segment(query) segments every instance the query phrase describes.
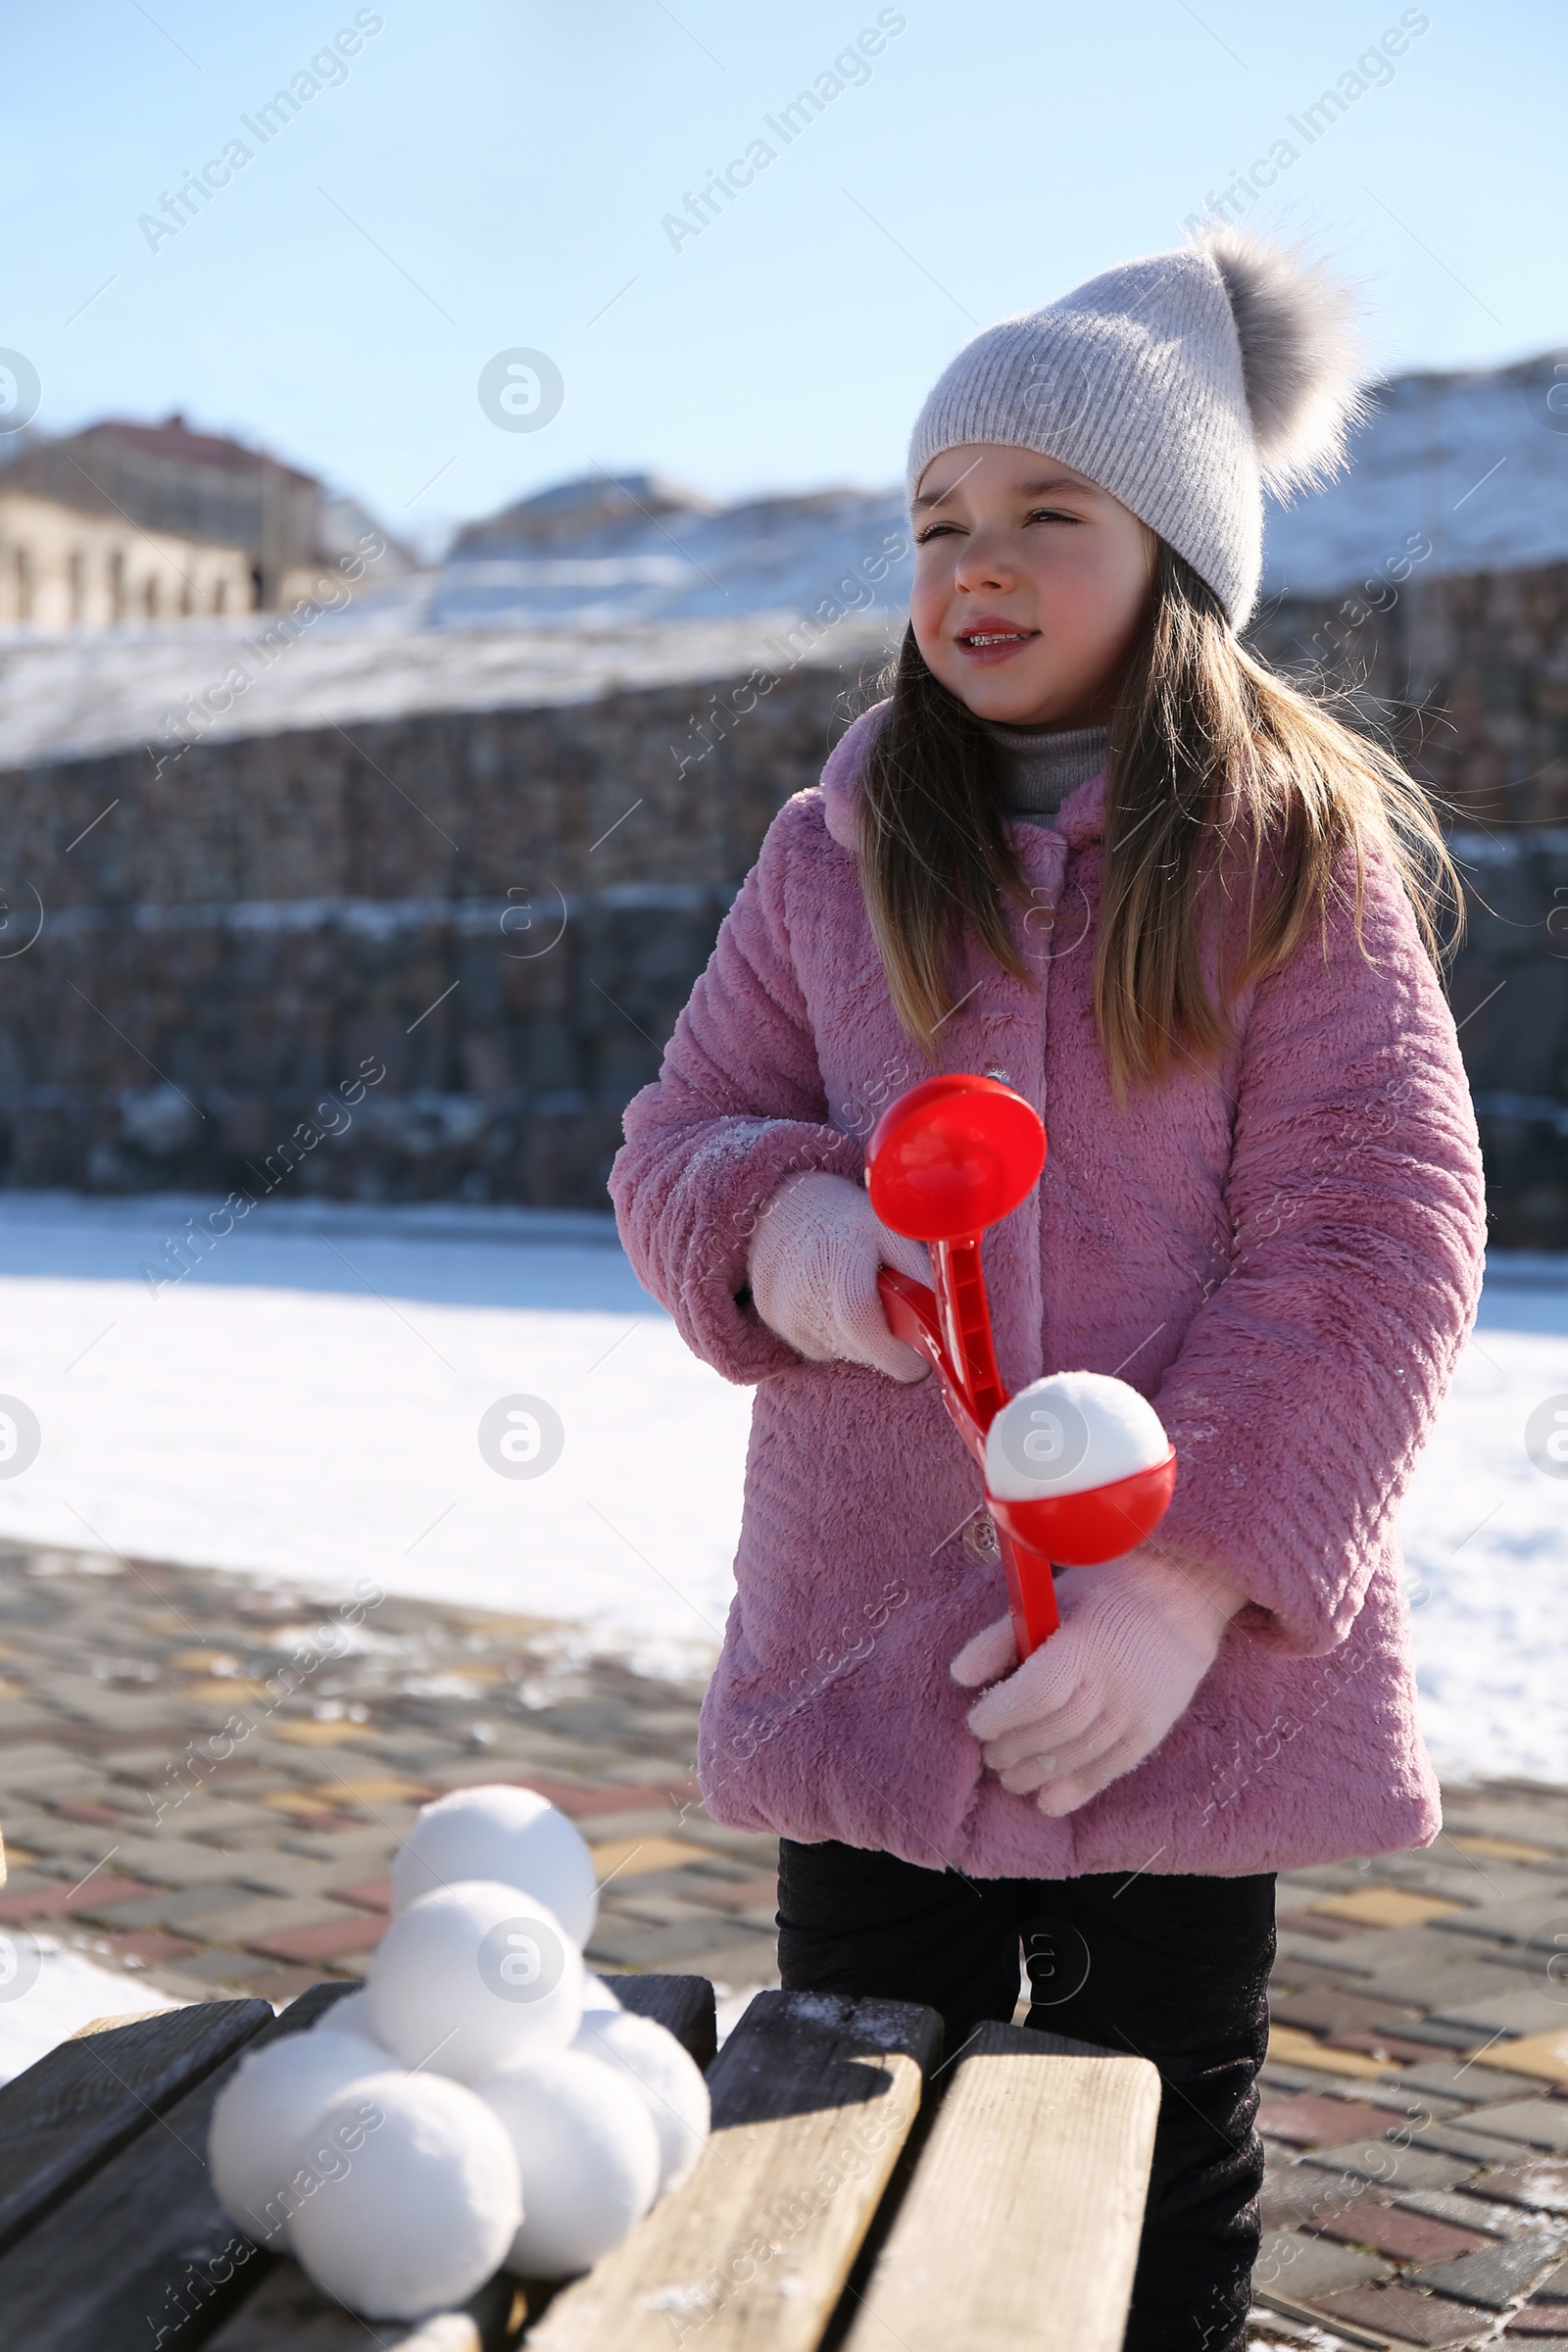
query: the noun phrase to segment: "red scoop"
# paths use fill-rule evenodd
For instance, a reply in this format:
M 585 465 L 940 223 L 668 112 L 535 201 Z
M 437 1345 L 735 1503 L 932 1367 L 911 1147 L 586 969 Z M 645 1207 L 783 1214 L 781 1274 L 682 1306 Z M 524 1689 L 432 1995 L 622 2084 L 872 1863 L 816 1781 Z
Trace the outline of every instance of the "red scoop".
M 997 1367 L 980 1252 L 981 1232 L 1018 1208 L 1040 1179 L 1047 1149 L 1044 1125 L 1029 1102 L 1001 1081 L 959 1072 L 927 1079 L 891 1103 L 872 1132 L 867 1151 L 867 1186 L 873 1209 L 888 1228 L 933 1247 L 935 1290 L 885 1267 L 878 1286 L 892 1332 L 922 1354 L 939 1375 L 947 1408 L 985 1477 L 985 1433 L 1007 1397 Z M 1163 1515 L 1175 1481 L 1175 1455 L 1152 1471 L 1077 1494 L 1008 1503 L 987 1494 L 1004 1570 L 1019 1658 L 1025 1657 L 1055 1630 L 1058 1620 L 1052 1561 L 1084 1566 L 1119 1556 L 1142 1541 Z
M 970 1411 L 984 1431 L 1006 1397 L 997 1369 L 980 1252 L 981 1232 L 1018 1207 L 1039 1181 L 1048 1147 L 1041 1117 L 1025 1100 L 998 1079 L 954 1073 L 925 1080 L 891 1103 L 873 1130 L 867 1152 L 867 1182 L 872 1207 L 890 1229 L 935 1247 L 936 1297 L 947 1352 Z

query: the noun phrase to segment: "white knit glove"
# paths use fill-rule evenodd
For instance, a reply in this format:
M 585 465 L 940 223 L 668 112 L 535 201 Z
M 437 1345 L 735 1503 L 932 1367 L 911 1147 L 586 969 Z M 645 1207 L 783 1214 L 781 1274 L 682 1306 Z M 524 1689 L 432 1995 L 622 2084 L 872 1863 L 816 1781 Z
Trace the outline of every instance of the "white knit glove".
M 877 1290 L 877 1272 L 883 1263 L 929 1284 L 932 1272 L 927 1247 L 890 1232 L 875 1216 L 864 1189 L 848 1178 L 819 1171 L 789 1179 L 773 1195 L 760 1219 L 749 1251 L 749 1282 L 761 1320 L 810 1361 L 846 1360 L 873 1367 L 906 1384 L 925 1378 L 929 1367 L 916 1351 L 891 1335 Z
M 1145 1548 L 1100 1568 L 1065 1571 L 1058 1583 L 1061 1627 L 1018 1667 L 1010 1618 L 1004 1617 L 975 1636 L 951 1663 L 954 1680 L 972 1689 L 1006 1674 L 968 1713 L 968 1727 L 983 1744 L 984 1762 L 1013 1793 L 1037 1792 L 1038 1809 L 1054 1818 L 1067 1815 L 1149 1756 L 1187 1708 L 1217 1651 L 1226 1624 L 1246 1600 L 1243 1592 L 1202 1572 L 1177 1568 Z

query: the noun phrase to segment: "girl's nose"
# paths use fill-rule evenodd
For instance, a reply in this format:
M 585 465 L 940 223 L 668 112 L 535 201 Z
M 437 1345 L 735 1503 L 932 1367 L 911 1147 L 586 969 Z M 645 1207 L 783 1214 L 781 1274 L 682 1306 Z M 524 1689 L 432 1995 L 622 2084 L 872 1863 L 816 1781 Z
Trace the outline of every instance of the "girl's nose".
M 978 593 L 1005 591 L 1016 584 L 1016 572 L 1000 542 L 977 533 L 965 542 L 955 574 L 955 585 L 961 593 Z

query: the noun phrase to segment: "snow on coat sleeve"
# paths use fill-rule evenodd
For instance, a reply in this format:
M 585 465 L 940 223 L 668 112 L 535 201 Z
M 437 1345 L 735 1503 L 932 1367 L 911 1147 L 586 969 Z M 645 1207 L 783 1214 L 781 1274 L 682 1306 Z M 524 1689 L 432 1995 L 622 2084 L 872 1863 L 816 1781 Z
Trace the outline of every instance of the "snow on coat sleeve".
M 1368 859 L 1361 955 L 1348 908 L 1330 916 L 1328 960 L 1316 926 L 1287 966 L 1257 988 L 1242 1046 L 1229 1196 L 1235 1241 L 1230 1270 L 1199 1311 L 1154 1401 L 1179 1451 L 1177 1494 L 1154 1546 L 1211 1568 L 1254 1602 L 1237 1622 L 1271 1646 L 1295 1654 L 1324 1653 L 1348 1635 L 1475 1314 L 1485 1242 L 1484 1189 L 1475 1122 L 1451 1018 L 1397 877 L 1384 859 Z
M 864 1163 L 861 1143 L 832 1127 L 809 1021 L 792 958 L 787 899 L 793 854 L 808 828 L 821 832 L 819 794 L 789 802 L 768 831 L 760 858 L 721 926 L 714 951 L 675 1027 L 657 1080 L 634 1097 L 624 1116 L 625 1141 L 609 1180 L 622 1240 L 639 1278 L 670 1312 L 689 1347 L 732 1382 L 754 1382 L 799 1361 L 797 1353 L 743 1301 L 750 1241 L 782 1178 L 796 1170 L 823 1170 L 858 1178 Z

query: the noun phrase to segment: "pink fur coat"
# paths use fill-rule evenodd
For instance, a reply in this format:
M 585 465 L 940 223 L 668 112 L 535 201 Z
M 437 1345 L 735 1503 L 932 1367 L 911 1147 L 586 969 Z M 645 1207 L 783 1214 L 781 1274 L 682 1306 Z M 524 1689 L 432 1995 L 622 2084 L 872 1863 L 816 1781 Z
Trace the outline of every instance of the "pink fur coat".
M 985 1770 L 950 1662 L 1005 1606 L 1001 1572 L 974 1536 L 981 1485 L 930 1380 L 907 1388 L 862 1366 L 805 1361 L 760 1322 L 745 1294 L 748 1243 L 776 1186 L 798 1168 L 860 1176 L 865 1139 L 883 1104 L 929 1071 L 896 1019 L 861 896 L 855 854 L 858 769 L 875 711 L 840 741 L 817 788 L 792 799 L 774 822 L 671 1039 L 659 1079 L 632 1102 L 611 1186 L 631 1262 L 699 1356 L 756 1393 L 734 1602 L 700 1728 L 700 1783 L 717 1822 L 810 1841 L 831 1838 L 979 1877 L 1128 1872 L 1244 1874 L 1424 1843 L 1439 1828 L 1438 1787 L 1417 1727 L 1396 1512 L 1475 1311 L 1484 1240 L 1482 1167 L 1453 1024 L 1396 876 L 1369 868 L 1362 956 L 1344 915 L 1240 1004 L 1237 1045 L 1216 1074 L 1191 1062 L 1117 1105 L 1095 1028 L 1092 972 L 1102 849 L 1103 777 L 1073 792 L 1054 828 L 1011 828 L 1034 905 L 1014 924 L 1035 984 L 1016 982 L 975 949 L 940 1036 L 942 1068 L 1001 1072 L 1044 1113 L 1050 1152 L 1039 1190 L 984 1245 L 1000 1364 L 1010 1390 L 1058 1368 L 1119 1373 L 1153 1400 L 1179 1451 L 1179 1483 L 1159 1545 L 1247 1592 L 1189 1709 L 1145 1762 L 1066 1818 L 1051 1819 Z

